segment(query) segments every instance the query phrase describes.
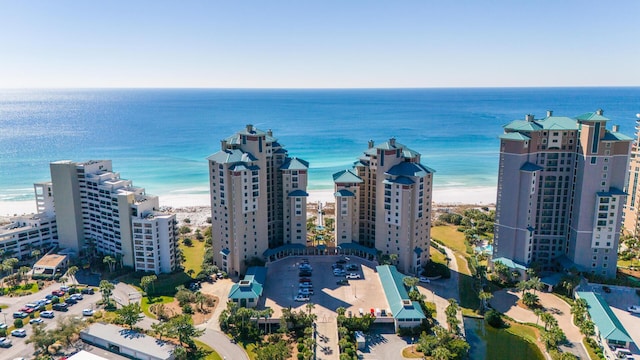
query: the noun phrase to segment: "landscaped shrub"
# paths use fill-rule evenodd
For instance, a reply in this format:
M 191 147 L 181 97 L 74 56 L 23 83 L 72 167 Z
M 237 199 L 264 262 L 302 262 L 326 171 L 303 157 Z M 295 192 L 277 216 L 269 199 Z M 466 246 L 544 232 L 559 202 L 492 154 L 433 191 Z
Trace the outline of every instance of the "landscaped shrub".
M 490 325 L 495 328 L 501 328 L 505 325 L 500 313 L 492 309 L 488 311 L 485 315 L 485 319 L 489 325 Z
M 21 328 L 25 325 L 24 324 L 22 319 L 15 319 L 14 322 L 14 326 L 17 328 Z

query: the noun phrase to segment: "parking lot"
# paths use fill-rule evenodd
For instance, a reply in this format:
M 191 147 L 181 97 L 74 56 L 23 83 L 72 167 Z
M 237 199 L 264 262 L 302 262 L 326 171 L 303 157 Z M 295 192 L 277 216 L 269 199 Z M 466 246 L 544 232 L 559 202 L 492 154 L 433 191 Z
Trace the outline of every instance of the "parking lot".
M 640 344 L 640 315 L 634 314 L 627 311 L 627 308 L 632 305 L 640 305 L 640 298 L 635 292 L 634 288 L 618 286 L 608 286 L 610 293 L 603 290 L 602 286 L 590 284 L 589 288 L 590 290 L 599 294 L 606 300 L 611 309 L 618 318 L 636 344 L 630 349 L 634 354 L 640 354 L 640 350 L 638 348 L 638 344 Z
M 313 270 L 310 277 L 313 287 L 314 294 L 310 296 L 310 301 L 316 306 L 314 311 L 318 316 L 318 320 L 322 322 L 324 317 L 334 317 L 337 307 L 344 307 L 354 315 L 358 315 L 361 308 L 365 313 L 373 309 L 388 309 L 388 304 L 373 263 L 356 257 L 330 256 L 302 256 L 298 257 L 288 257 L 269 264 L 267 275 L 267 280 L 263 295 L 257 308 L 271 307 L 274 311 L 273 318 L 280 318 L 282 308 L 305 309 L 306 302 L 297 302 L 293 299 L 298 293 L 300 280 L 299 273 L 299 266 L 303 259 L 307 259 Z M 360 279 L 348 279 L 348 285 L 337 285 L 338 280 L 345 279 L 345 276 L 335 276 L 331 265 L 341 259 L 346 260 L 347 264 L 356 264 L 357 270 L 345 272 L 360 274 Z
M 60 285 L 55 283 L 34 294 L 21 297 L 4 297 L 0 298 L 0 302 L 9 306 L 1 311 L 0 322 L 5 323 L 10 327 L 14 321 L 13 314 L 19 312 L 29 303 L 36 303 L 44 298 L 53 291 L 60 289 Z M 74 304 L 70 305 L 67 312 L 54 311 L 54 318 L 44 318 L 43 323 L 46 330 L 56 328 L 57 318 L 64 316 L 82 316 L 83 309 L 95 309 L 95 303 L 102 297 L 97 290 L 93 295 L 89 294 L 84 294 L 83 299 Z M 32 344 L 26 344 L 25 342 L 32 332 L 32 325 L 28 324 L 30 317 L 24 319 L 26 333 L 26 337 L 22 338 L 9 335 L 7 336 L 12 342 L 12 346 L 8 348 L 0 348 L 0 359 L 10 359 L 22 356 L 29 359 L 33 353 L 34 349 Z

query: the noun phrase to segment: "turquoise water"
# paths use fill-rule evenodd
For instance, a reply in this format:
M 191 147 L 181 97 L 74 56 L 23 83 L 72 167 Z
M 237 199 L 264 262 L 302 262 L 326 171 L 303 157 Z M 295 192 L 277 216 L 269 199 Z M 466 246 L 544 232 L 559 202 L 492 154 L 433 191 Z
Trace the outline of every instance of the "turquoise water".
M 32 198 L 32 183 L 49 179 L 48 163 L 57 160 L 113 159 L 114 169 L 155 195 L 208 193 L 206 157 L 219 149 L 221 140 L 251 123 L 263 130 L 271 129 L 290 154 L 310 161 L 310 189 L 332 189 L 332 172 L 349 167 L 367 147 L 367 141 L 384 142 L 391 137 L 422 153 L 424 164 L 437 170 L 434 187 L 496 186 L 498 158 L 498 138 L 504 124 L 531 112 L 542 117 L 547 109 L 553 109 L 557 115 L 573 116 L 600 108 L 628 135 L 633 135 L 635 114 L 639 111 L 640 88 L 533 88 L 529 89 L 417 89 L 395 90 L 192 90 L 185 89 L 89 90 L 0 90 L 0 200 L 23 200 Z

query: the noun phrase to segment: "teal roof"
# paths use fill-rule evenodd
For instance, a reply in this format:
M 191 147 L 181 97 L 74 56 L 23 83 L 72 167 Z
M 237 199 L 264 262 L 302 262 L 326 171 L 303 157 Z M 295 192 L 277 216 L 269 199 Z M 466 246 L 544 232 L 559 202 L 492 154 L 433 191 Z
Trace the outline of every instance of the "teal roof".
M 501 139 L 511 140 L 522 141 L 527 141 L 531 139 L 530 137 L 525 135 L 518 132 L 510 132 L 502 134 L 498 137 Z
M 290 197 L 306 197 L 310 195 L 306 192 L 302 190 L 294 190 L 287 195 Z
M 527 266 L 517 263 L 510 259 L 504 257 L 500 257 L 492 260 L 495 264 L 495 262 L 499 262 L 507 266 L 508 268 L 513 269 L 527 270 Z
M 267 142 L 274 142 L 278 140 L 275 137 L 269 136 L 267 132 L 261 130 L 254 127 L 252 127 L 252 131 L 247 131 L 246 126 L 244 129 L 233 135 L 225 139 L 229 144 L 240 144 L 240 135 L 264 136 Z
M 578 130 L 578 125 L 575 120 L 568 117 L 553 116 L 540 120 L 535 121 L 540 124 L 543 129 L 550 130 Z
M 403 176 L 398 176 L 398 177 L 390 179 L 386 179 L 382 182 L 385 184 L 393 184 L 410 185 L 415 183 L 414 181 L 407 177 Z
M 390 175 L 400 176 L 423 177 L 430 173 L 434 173 L 436 171 L 418 163 L 404 161 L 390 168 L 386 173 Z
M 225 150 L 221 150 L 207 158 L 209 161 L 213 161 L 217 163 L 229 163 L 250 162 L 258 160 L 251 154 L 243 152 L 242 150 L 236 149 L 229 149 Z
M 413 150 L 402 144 L 395 141 L 392 146 L 391 141 L 387 141 L 381 144 L 376 145 L 371 148 L 368 148 L 364 153 L 368 155 L 376 155 L 378 149 L 385 150 L 389 150 L 402 149 L 402 153 L 404 157 L 412 158 L 419 155 L 419 153 Z
M 528 162 L 527 162 L 521 166 L 520 170 L 522 171 L 526 171 L 531 172 L 543 170 L 544 168 L 538 165 Z
M 373 256 L 377 256 L 379 254 L 378 253 L 377 249 L 368 247 L 365 246 L 355 242 L 349 242 L 351 243 L 346 242 L 348 243 L 340 243 L 337 247 L 341 249 L 347 249 L 351 250 L 362 251 Z
M 588 311 L 591 319 L 597 327 L 602 337 L 603 337 L 607 340 L 612 340 L 618 342 L 633 342 L 629 335 L 624 327 L 605 301 L 600 295 L 593 292 L 576 292 L 577 296 L 585 300 L 588 305 Z
M 504 128 L 508 130 L 519 131 L 535 131 L 540 130 L 543 128 L 538 123 L 534 121 L 518 120 L 514 120 L 508 124 L 504 125 Z
M 306 170 L 310 167 L 308 162 L 298 158 L 293 157 L 295 158 L 288 158 L 284 164 L 280 167 L 280 169 L 285 170 Z
M 603 141 L 633 141 L 633 138 L 619 132 L 615 132 L 607 131 L 603 137 Z
M 335 197 L 352 197 L 356 195 L 354 193 L 350 191 L 345 189 L 341 189 L 334 194 Z
M 617 196 L 626 195 L 628 194 L 619 189 L 614 187 L 610 187 L 609 191 L 605 192 L 597 192 L 597 196 L 602 197 L 606 197 Z
M 554 286 L 555 286 L 560 283 L 563 278 L 564 278 L 565 274 L 561 273 L 553 273 L 553 274 L 543 277 L 539 280 L 544 284 Z
M 576 117 L 577 120 L 586 121 L 609 121 L 610 119 L 603 116 L 601 110 L 599 110 L 595 112 L 590 112 L 580 115 Z
M 302 244 L 286 244 L 275 248 L 267 249 L 263 254 L 264 257 L 268 257 L 282 251 L 297 250 L 301 250 L 306 249 L 306 246 Z
M 229 299 L 257 299 L 262 295 L 265 282 L 267 269 L 264 267 L 250 267 L 245 274 L 244 279 L 232 286 L 229 293 Z
M 404 275 L 397 271 L 395 266 L 384 265 L 376 267 L 383 289 L 393 315 L 394 319 L 421 320 L 426 318 L 418 302 L 410 300 L 403 282 Z
M 362 183 L 363 181 L 362 179 L 351 170 L 343 170 L 333 174 L 333 177 L 334 183 Z

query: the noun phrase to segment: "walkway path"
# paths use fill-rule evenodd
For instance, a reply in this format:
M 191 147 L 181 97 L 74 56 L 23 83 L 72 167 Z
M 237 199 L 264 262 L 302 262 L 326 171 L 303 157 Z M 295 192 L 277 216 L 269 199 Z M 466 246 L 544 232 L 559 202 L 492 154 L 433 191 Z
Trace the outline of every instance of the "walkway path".
M 562 346 L 563 351 L 572 353 L 582 359 L 589 359 L 588 355 L 582 341 L 583 336 L 580 332 L 578 327 L 573 324 L 572 316 L 570 312 L 570 306 L 560 298 L 550 293 L 541 292 L 537 292 L 540 302 L 546 310 L 554 316 L 558 322 L 559 326 L 564 332 L 569 342 L 569 346 Z M 490 302 L 491 306 L 496 310 L 507 315 L 517 321 L 525 323 L 540 323 L 538 318 L 532 310 L 526 309 L 517 305 L 517 301 L 521 298 L 522 293 L 511 289 L 496 291 Z
M 451 273 L 451 277 L 448 279 L 441 279 L 435 280 L 428 284 L 419 283 L 419 290 L 426 298 L 426 302 L 434 302 L 436 305 L 436 321 L 442 326 L 447 328 L 446 316 L 445 311 L 449 304 L 448 300 L 451 298 L 455 299 L 459 301 L 458 283 L 459 279 L 459 274 L 457 261 L 455 255 L 452 250 L 446 247 L 442 246 L 446 252 L 446 256 L 450 259 L 449 266 Z M 462 314 L 459 310 L 459 320 L 462 325 Z
M 339 360 L 338 336 L 337 319 L 334 312 L 328 314 L 317 314 L 318 318 L 316 322 L 316 344 L 317 342 L 316 357 L 317 360 Z M 322 351 L 325 347 L 328 351 Z

